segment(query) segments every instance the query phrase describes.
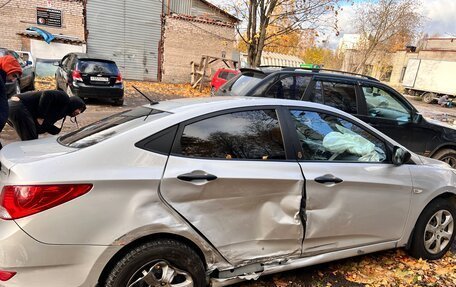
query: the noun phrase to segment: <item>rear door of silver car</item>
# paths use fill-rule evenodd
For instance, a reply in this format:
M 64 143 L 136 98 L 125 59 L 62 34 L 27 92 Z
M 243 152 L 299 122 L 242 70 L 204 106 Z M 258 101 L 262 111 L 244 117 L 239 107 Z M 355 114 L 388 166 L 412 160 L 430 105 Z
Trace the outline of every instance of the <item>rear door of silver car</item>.
M 274 107 L 265 107 L 224 111 L 183 123 L 179 127 L 161 184 L 160 191 L 164 201 L 184 218 L 230 262 L 236 264 L 270 258 L 300 256 L 304 230 L 301 218 L 302 198 L 304 182 L 300 166 L 293 157 L 294 152 L 284 139 L 284 129 L 281 125 L 277 111 Z

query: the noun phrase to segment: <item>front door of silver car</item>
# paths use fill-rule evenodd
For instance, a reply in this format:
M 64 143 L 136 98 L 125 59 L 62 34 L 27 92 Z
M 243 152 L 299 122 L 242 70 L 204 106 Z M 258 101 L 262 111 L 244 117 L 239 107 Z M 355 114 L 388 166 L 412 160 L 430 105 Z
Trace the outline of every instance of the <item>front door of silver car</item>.
M 389 162 L 387 143 L 365 129 L 346 119 L 325 112 L 297 109 L 289 109 L 300 146 L 300 162 L 306 181 L 306 205 L 307 225 L 303 253 L 308 255 L 318 253 L 363 246 L 397 240 L 402 237 L 409 210 L 412 191 L 412 184 L 410 171 L 408 165 L 396 166 Z
M 294 160 L 288 160 L 281 127 L 275 109 L 259 109 L 247 110 L 218 114 L 181 124 L 175 140 L 173 149 L 168 161 L 160 188 L 160 192 L 165 202 L 174 209 L 208 240 L 230 263 L 237 264 L 273 257 L 300 257 L 304 230 L 301 218 L 301 205 L 304 183 L 303 177 L 298 163 Z

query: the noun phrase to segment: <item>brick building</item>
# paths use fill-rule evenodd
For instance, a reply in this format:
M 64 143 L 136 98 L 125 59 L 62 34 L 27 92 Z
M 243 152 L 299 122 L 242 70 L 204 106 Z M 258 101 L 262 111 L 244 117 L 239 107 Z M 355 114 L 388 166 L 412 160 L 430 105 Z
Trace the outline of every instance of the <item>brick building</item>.
M 8 49 L 35 51 L 36 56 L 50 56 L 57 53 L 56 58 L 70 50 L 83 50 L 85 34 L 84 25 L 84 9 L 83 0 L 15 0 L 4 3 L 7 4 L 0 8 L 0 46 L 10 48 Z M 37 11 L 39 8 L 59 10 L 61 17 L 61 27 L 42 25 L 37 24 Z M 36 33 L 25 31 L 29 26 L 33 26 L 44 29 L 49 32 L 56 35 L 56 39 L 49 45 L 42 41 Z
M 204 0 L 88 0 L 13 0 L 0 9 L 0 45 L 15 50 L 31 50 L 36 58 L 57 59 L 72 51 L 93 53 L 116 61 L 126 79 L 178 82 L 189 82 L 191 69 L 190 61 L 199 61 L 203 55 L 231 58 L 235 48 L 235 25 L 239 22 L 236 18 Z M 60 27 L 38 25 L 37 13 L 40 8 L 56 10 L 61 16 L 61 23 Z M 49 44 L 45 43 L 37 33 L 25 30 L 31 26 L 41 28 L 53 34 L 57 38 Z
M 402 83 L 409 59 L 432 60 L 456 61 L 456 38 L 428 38 L 423 41 L 421 47 L 416 47 L 419 49 L 408 49 L 394 53 L 391 60 L 392 72 L 390 80 L 390 84 L 398 88 L 402 88 Z
M 238 20 L 232 16 L 213 6 L 204 1 L 198 0 L 189 1 L 192 7 L 198 7 L 198 9 L 186 9 L 182 8 L 167 12 L 164 23 L 163 48 L 162 79 L 165 82 L 184 83 L 190 81 L 191 62 L 199 63 L 203 55 L 226 58 L 231 59 L 235 53 L 235 26 Z M 212 70 L 218 67 L 213 65 Z

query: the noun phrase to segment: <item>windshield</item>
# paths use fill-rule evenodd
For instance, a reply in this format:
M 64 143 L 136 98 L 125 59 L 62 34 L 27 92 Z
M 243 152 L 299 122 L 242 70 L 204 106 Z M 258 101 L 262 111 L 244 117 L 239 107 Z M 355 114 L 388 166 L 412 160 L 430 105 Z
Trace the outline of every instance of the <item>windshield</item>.
M 117 75 L 118 73 L 118 69 L 115 63 L 113 62 L 106 61 L 86 60 L 80 60 L 78 64 L 78 69 L 81 73 L 88 74 L 110 74 Z
M 163 117 L 169 114 L 165 112 L 145 107 L 141 107 L 136 109 L 127 111 L 113 115 L 91 124 L 76 131 L 67 134 L 60 137 L 58 140 L 61 144 L 69 147 L 82 148 L 96 144 L 126 131 L 146 123 Z M 145 119 L 147 116 L 147 122 Z
M 242 74 L 233 84 L 231 87 L 231 94 L 234 96 L 245 96 L 249 90 L 262 80 L 262 78 L 258 78 L 259 74 Z

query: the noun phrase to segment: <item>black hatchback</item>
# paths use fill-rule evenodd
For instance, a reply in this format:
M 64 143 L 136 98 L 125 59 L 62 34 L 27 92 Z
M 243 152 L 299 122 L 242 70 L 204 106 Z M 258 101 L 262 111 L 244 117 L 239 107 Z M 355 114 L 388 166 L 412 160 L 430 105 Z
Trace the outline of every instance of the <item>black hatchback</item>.
M 374 78 L 362 75 L 330 70 L 275 67 L 266 67 L 256 70 L 248 69 L 243 71 L 219 89 L 216 96 L 249 96 L 279 98 L 309 101 L 320 103 L 331 106 L 352 114 L 368 123 L 416 153 L 444 161 L 456 169 L 456 130 L 435 121 L 425 119 L 408 100 L 397 91 Z
M 56 88 L 67 92 L 70 96 L 74 95 L 84 99 L 106 99 L 112 101 L 114 105 L 122 106 L 124 102 L 124 87 L 121 74 L 115 62 L 104 58 L 82 53 L 69 53 L 58 63 L 58 68 L 55 75 L 56 83 Z

